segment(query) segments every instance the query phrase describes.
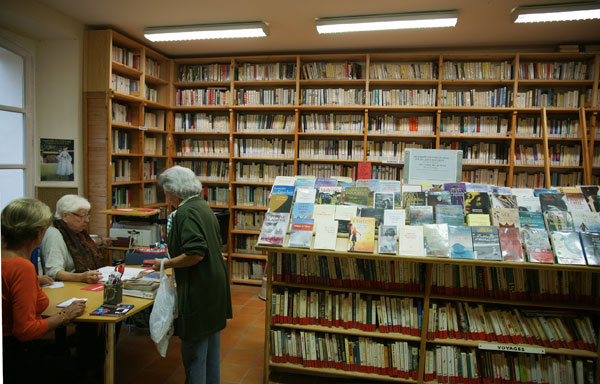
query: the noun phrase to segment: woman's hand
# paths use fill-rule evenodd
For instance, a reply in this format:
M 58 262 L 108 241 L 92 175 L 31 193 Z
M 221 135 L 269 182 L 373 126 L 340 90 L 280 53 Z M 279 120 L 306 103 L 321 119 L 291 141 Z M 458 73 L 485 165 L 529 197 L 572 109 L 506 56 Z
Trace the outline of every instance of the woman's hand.
M 43 275 L 44 276 L 38 276 L 38 278 L 40 286 L 48 285 L 52 285 L 55 282 L 51 277 Z
M 81 281 L 87 283 L 94 284 L 98 282 L 102 277 L 102 273 L 97 270 L 90 270 L 92 271 L 88 271 L 81 273 Z
M 75 318 L 80 316 L 84 313 L 86 305 L 85 301 L 78 300 L 80 301 L 75 301 L 67 307 L 66 307 L 64 311 L 66 316 L 69 321 L 74 319 Z

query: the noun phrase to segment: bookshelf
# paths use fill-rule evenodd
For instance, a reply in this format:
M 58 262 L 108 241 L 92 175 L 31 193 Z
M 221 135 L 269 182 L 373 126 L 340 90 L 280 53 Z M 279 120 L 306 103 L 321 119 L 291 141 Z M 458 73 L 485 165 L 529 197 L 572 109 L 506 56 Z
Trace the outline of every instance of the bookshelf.
M 376 253 L 346 253 L 348 238 L 337 237 L 336 251 L 264 246 L 257 247 L 267 252 L 267 304 L 266 309 L 265 378 L 273 369 L 311 375 L 322 375 L 392 382 L 433 382 L 430 359 L 442 348 L 474 355 L 492 353 L 484 350 L 486 346 L 499 345 L 505 350 L 510 348 L 531 349 L 535 353 L 545 349 L 545 355 L 526 355 L 528 360 L 543 356 L 550 361 L 565 359 L 594 363 L 584 368 L 598 370 L 598 342 L 595 338 L 592 345 L 565 346 L 554 343 L 543 346 L 537 344 L 531 331 L 529 340 L 513 338 L 481 340 L 472 336 L 455 334 L 451 320 L 449 334 L 441 318 L 459 318 L 455 311 L 444 313 L 447 308 L 468 307 L 468 324 L 474 327 L 476 316 L 499 319 L 520 316 L 514 323 L 527 324 L 530 331 L 536 325 L 522 319 L 522 311 L 527 308 L 570 311 L 585 320 L 598 315 L 598 296 L 583 294 L 585 282 L 600 282 L 600 271 L 594 267 L 456 259 L 381 255 Z M 414 371 L 377 370 L 379 362 L 366 346 L 371 342 L 383 344 L 407 343 L 410 352 L 414 349 L 417 361 L 411 363 Z M 315 335 L 318 349 L 321 341 L 323 350 L 317 359 L 326 359 L 324 364 L 309 356 L 302 359 L 289 344 L 283 347 L 276 338 L 283 334 L 292 340 L 302 332 L 307 340 Z M 351 365 L 338 362 L 336 353 L 326 349 L 325 344 L 335 338 L 359 345 L 360 364 Z M 480 282 L 472 287 L 458 278 L 465 276 L 479 276 Z M 543 292 L 536 287 L 550 287 L 551 278 L 563 281 L 564 285 Z M 515 276 L 516 285 L 509 287 L 504 277 Z M 498 335 L 508 337 L 509 332 L 498 325 Z M 504 352 L 504 357 L 518 359 L 519 353 Z M 534 279 L 543 277 L 546 283 L 534 283 Z M 487 315 L 475 315 L 479 306 Z M 593 323 L 594 331 L 598 332 L 597 323 Z M 306 306 L 306 314 L 299 309 Z M 499 324 L 497 320 L 488 324 Z M 413 318 L 420 312 L 419 319 Z

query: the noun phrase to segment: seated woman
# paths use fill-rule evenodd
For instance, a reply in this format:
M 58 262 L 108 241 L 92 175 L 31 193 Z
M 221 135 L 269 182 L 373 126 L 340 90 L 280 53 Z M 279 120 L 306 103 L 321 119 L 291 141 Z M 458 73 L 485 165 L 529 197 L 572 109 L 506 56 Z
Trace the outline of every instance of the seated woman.
M 52 219 L 50 208 L 36 199 L 25 198 L 12 201 L 2 210 L 1 217 L 2 245 L 1 273 L 2 279 L 2 311 L 4 383 L 45 382 L 76 382 L 75 368 L 69 365 L 68 350 L 58 350 L 46 342 L 50 340 L 38 340 L 48 332 L 83 314 L 86 302 L 80 301 L 75 302 L 56 315 L 42 319 L 41 314 L 48 307 L 49 299 L 40 287 L 34 267 L 30 260 L 31 253 L 40 243 Z
M 75 195 L 65 195 L 57 201 L 53 224 L 55 226 L 49 228 L 42 242 L 41 252 L 46 264 L 47 275 L 55 280 L 68 281 L 76 281 L 90 283 L 97 283 L 102 274 L 96 270 L 104 265 L 103 258 L 96 244 L 85 230 L 89 220 L 90 203 L 85 198 Z

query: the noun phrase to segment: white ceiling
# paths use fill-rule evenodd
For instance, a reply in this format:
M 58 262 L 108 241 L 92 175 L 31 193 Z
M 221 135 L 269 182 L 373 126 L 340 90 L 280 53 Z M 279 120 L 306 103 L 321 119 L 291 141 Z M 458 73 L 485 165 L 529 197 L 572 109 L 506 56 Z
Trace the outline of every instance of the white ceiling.
M 218 1 L 188 0 L 38 0 L 38 1 L 91 27 L 112 27 L 169 56 L 230 55 L 297 52 L 367 51 L 394 49 L 399 50 L 464 48 L 481 47 L 512 47 L 519 46 L 531 50 L 542 45 L 573 44 L 598 44 L 600 40 L 600 20 L 517 25 L 511 22 L 511 9 L 521 4 L 548 4 L 553 0 L 427 0 L 413 1 L 391 0 L 303 0 L 299 1 L 281 0 L 226 0 L 222 3 Z M 458 9 L 459 19 L 455 28 L 318 35 L 314 25 L 314 18 L 322 17 L 391 13 Z M 269 24 L 270 34 L 267 38 L 158 43 L 151 43 L 142 36 L 144 27 L 157 26 L 264 20 Z

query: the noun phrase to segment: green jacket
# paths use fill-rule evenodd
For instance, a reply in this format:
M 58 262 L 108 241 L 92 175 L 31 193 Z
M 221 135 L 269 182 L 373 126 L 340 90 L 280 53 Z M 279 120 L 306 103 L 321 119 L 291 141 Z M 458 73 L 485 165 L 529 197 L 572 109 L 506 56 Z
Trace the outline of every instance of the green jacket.
M 230 291 L 226 268 L 221 251 L 221 240 L 218 220 L 208 205 L 197 196 L 188 200 L 177 209 L 167 240 L 170 257 L 177 257 L 183 253 L 191 255 L 195 254 L 204 256 L 203 260 L 190 267 L 174 269 L 177 288 L 178 317 L 175 321 L 175 333 L 183 339 L 188 340 L 199 340 L 225 328 L 227 319 L 232 317 L 232 309 Z

